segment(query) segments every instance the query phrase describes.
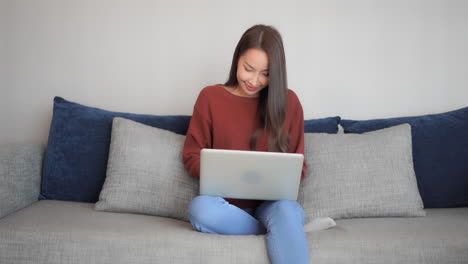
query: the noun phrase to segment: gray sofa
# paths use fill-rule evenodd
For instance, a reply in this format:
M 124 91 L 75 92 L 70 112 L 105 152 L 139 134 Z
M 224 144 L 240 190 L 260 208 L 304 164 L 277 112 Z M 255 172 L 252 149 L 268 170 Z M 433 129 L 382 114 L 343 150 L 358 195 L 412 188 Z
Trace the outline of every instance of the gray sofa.
M 269 263 L 264 235 L 256 236 L 229 236 L 206 234 L 195 231 L 189 223 L 168 218 L 144 215 L 103 212 L 95 211 L 93 203 L 86 203 L 46 200 L 38 201 L 44 153 L 44 147 L 35 145 L 0 146 L 0 264 L 13 263 Z M 359 218 L 336 220 L 337 226 L 331 229 L 308 233 L 311 263 L 468 263 L 468 208 L 445 208 L 441 209 L 426 209 L 426 217 L 382 218 Z

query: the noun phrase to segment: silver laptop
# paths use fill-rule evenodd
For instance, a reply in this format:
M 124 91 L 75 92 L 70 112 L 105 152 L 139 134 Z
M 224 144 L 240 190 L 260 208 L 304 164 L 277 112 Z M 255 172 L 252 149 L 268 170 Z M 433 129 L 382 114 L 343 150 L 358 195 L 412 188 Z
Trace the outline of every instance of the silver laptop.
M 200 194 L 228 198 L 270 200 L 297 200 L 298 193 L 304 158 L 303 154 L 270 152 L 228 150 L 207 149 L 201 149 L 200 174 Z

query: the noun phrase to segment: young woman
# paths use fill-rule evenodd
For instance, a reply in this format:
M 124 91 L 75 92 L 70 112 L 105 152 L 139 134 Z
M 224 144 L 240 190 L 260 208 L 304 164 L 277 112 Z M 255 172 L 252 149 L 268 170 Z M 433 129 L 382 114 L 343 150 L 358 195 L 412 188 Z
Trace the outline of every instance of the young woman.
M 285 56 L 282 39 L 278 31 L 272 27 L 263 25 L 254 25 L 243 34 L 234 52 L 229 78 L 226 83 L 206 87 L 200 93 L 196 102 L 183 150 L 183 161 L 191 176 L 199 179 L 200 167 L 200 150 L 204 148 L 300 153 L 304 155 L 304 120 L 302 107 L 296 94 L 287 87 Z M 309 258 L 307 240 L 303 228 L 305 218 L 302 207 L 296 201 L 263 201 L 232 199 L 225 199 L 221 197 L 198 196 L 191 203 L 189 209 L 189 219 L 196 230 L 208 233 L 238 235 L 267 234 L 267 247 L 271 263 L 309 263 Z M 304 161 L 301 180 L 305 177 L 306 165 Z

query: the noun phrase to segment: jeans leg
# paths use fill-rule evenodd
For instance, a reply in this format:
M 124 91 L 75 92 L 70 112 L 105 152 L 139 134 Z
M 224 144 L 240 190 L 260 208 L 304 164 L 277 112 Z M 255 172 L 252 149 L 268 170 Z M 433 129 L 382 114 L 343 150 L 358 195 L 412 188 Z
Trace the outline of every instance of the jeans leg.
M 309 263 L 309 252 L 306 235 L 303 229 L 305 217 L 302 207 L 296 201 L 283 200 L 278 201 L 265 201 L 256 209 L 256 216 L 264 225 L 267 229 L 267 246 L 270 259 L 273 264 L 286 263 L 293 263 L 298 264 L 305 263 Z
M 189 219 L 195 229 L 201 232 L 228 235 L 254 235 L 263 234 L 267 231 L 261 222 L 260 222 L 247 212 L 229 203 L 221 197 L 205 196 L 197 196 L 192 201 L 189 207 Z

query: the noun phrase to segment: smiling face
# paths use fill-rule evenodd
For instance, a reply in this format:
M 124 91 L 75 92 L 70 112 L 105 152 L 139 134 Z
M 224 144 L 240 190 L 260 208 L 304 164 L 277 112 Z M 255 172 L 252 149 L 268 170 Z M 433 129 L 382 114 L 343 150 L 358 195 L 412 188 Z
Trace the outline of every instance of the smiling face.
M 247 97 L 258 97 L 261 90 L 268 86 L 269 80 L 268 73 L 269 75 L 269 59 L 267 54 L 263 50 L 257 49 L 248 49 L 243 55 L 239 57 L 237 68 L 237 76 L 238 86 L 236 90 L 235 88 L 235 93 L 240 96 Z

